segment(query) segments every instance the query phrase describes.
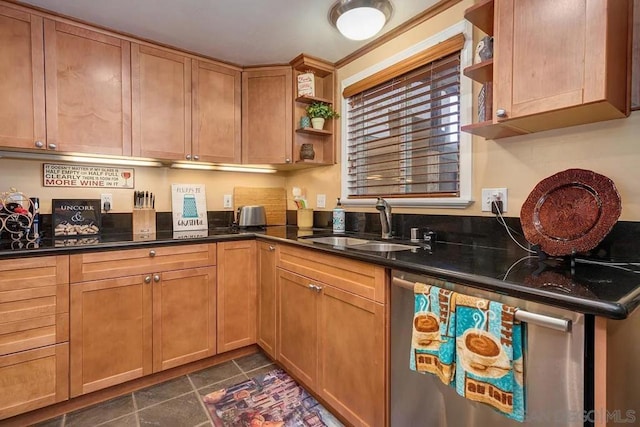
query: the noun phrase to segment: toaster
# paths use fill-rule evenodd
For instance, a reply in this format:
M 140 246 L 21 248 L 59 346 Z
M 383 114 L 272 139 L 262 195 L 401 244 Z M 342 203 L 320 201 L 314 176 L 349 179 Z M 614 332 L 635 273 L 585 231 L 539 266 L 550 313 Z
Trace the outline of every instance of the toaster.
M 242 206 L 238 208 L 236 220 L 239 227 L 243 228 L 246 227 L 257 227 L 266 225 L 266 217 L 265 210 L 264 206 L 260 205 L 248 205 L 246 206 Z

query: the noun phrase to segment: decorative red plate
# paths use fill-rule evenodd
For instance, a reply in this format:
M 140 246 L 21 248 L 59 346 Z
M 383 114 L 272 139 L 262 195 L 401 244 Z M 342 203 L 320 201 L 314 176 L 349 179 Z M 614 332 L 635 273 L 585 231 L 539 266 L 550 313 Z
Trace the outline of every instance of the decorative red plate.
M 555 256 L 587 251 L 596 247 L 609 232 L 621 214 L 621 200 L 614 183 L 607 177 L 588 170 L 580 169 L 569 169 L 551 176 L 538 183 L 522 206 L 520 218 L 525 237 L 530 243 L 539 245 L 545 253 Z

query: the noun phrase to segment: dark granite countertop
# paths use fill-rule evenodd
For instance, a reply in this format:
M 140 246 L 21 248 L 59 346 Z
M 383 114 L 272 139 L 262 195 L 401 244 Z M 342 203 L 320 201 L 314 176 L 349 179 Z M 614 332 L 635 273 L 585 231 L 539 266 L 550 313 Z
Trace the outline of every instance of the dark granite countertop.
M 225 228 L 213 229 L 203 233 L 186 233 L 158 232 L 154 237 L 143 240 L 129 233 L 103 235 L 96 241 L 85 241 L 86 245 L 80 245 L 78 241 L 44 240 L 36 246 L 0 241 L 0 259 L 74 253 L 80 251 L 99 251 L 160 245 L 186 244 L 258 238 L 294 244 L 413 273 L 425 274 L 454 282 L 575 311 L 615 319 L 625 319 L 640 303 L 640 263 L 597 260 L 598 264 L 592 264 L 579 257 L 541 260 L 514 245 L 501 248 L 438 241 L 430 246 L 423 244 L 416 246 L 414 250 L 391 252 L 367 252 L 354 249 L 309 242 L 306 237 L 331 234 L 325 229 L 305 231 L 289 226 L 272 226 L 262 230 L 236 230 Z M 380 236 L 348 233 L 349 235 L 374 239 Z

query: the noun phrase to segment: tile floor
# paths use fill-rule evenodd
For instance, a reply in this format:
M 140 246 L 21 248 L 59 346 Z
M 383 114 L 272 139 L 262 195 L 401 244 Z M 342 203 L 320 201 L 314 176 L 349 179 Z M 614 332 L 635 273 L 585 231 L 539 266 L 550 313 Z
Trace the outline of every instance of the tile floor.
M 111 427 L 142 427 L 149 426 L 190 427 L 211 426 L 212 422 L 200 396 L 225 387 L 239 383 L 256 375 L 277 368 L 270 359 L 261 353 L 256 353 L 180 377 L 83 409 L 68 413 L 50 420 L 37 424 L 38 427 L 94 427 L 98 426 Z

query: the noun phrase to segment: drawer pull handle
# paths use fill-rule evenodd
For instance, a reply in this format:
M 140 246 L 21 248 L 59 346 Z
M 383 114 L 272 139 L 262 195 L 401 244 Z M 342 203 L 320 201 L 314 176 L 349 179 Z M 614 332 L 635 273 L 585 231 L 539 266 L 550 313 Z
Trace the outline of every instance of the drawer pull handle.
M 268 251 L 275 251 L 275 247 L 270 245 L 268 249 L 270 250 Z
M 145 283 L 147 284 L 151 283 L 151 276 L 146 276 L 144 280 Z
M 158 283 L 160 280 L 160 276 L 156 274 L 153 278 L 154 282 Z
M 155 257 L 156 255 L 156 254 L 155 250 L 150 250 L 149 255 L 151 257 Z
M 317 285 L 309 284 L 308 287 L 313 290 L 319 293 L 320 292 L 322 291 L 322 287 Z

